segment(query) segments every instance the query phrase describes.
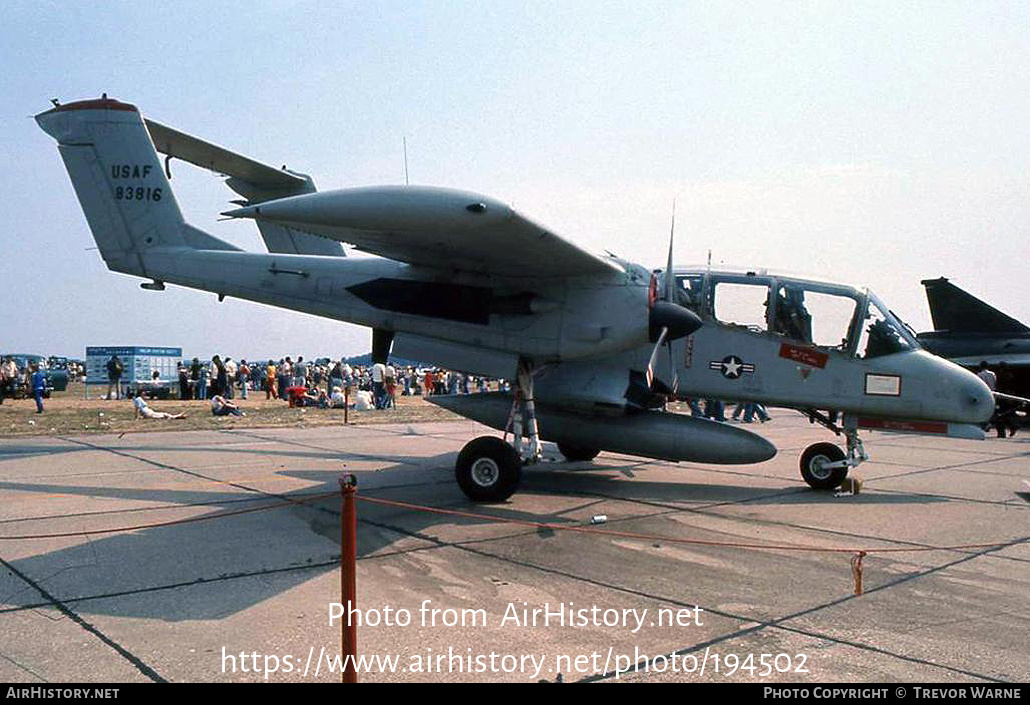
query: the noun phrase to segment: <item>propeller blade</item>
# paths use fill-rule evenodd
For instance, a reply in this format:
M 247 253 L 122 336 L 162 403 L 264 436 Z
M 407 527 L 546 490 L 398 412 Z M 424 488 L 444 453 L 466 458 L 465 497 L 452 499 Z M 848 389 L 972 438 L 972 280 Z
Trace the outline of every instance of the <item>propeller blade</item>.
M 671 340 L 667 342 L 667 346 L 669 354 L 669 365 L 673 376 L 673 380 L 671 386 L 671 394 L 674 398 L 678 388 L 678 370 L 675 365 L 672 346 L 672 342 Z
M 675 285 L 673 273 L 673 247 L 675 223 L 675 198 L 673 204 L 668 253 L 665 275 L 665 284 L 664 301 L 674 301 L 674 285 Z
M 663 327 L 653 349 L 647 366 L 646 377 L 647 383 L 649 388 L 653 387 L 654 373 L 654 366 L 659 348 L 665 340 L 670 329 Z

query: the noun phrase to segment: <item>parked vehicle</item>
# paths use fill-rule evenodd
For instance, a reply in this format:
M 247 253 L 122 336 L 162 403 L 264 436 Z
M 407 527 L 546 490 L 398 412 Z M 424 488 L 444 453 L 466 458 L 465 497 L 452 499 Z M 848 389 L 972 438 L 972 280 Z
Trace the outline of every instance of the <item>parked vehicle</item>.
M 31 369 L 31 365 L 38 364 L 47 376 L 47 390 L 44 396 L 49 398 L 51 391 L 66 391 L 69 379 L 68 370 L 52 369 L 48 364 L 47 359 L 40 355 L 12 353 L 5 353 L 0 356 L 0 360 L 12 357 L 19 369 L 19 381 L 15 388 L 15 398 L 31 396 L 31 392 L 29 380 L 31 376 L 26 374 L 26 370 Z

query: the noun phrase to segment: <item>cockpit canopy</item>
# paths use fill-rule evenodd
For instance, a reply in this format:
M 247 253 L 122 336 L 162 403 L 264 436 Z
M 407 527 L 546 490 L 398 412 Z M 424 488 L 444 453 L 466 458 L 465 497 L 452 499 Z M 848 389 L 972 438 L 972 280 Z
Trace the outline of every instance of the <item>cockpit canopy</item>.
M 840 352 L 862 358 L 872 358 L 918 348 L 914 334 L 871 292 L 848 286 L 754 272 L 682 271 L 675 271 L 677 303 L 689 308 L 706 320 L 715 321 L 724 325 L 744 327 L 753 332 L 778 336 L 797 343 Z

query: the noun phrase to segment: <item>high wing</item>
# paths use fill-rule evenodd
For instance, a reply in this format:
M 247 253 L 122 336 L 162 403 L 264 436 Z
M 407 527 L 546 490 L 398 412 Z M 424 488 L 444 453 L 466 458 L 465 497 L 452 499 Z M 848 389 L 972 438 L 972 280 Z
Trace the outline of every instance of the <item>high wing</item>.
M 510 277 L 559 277 L 621 273 L 624 269 L 614 260 L 604 258 L 582 249 L 518 213 L 509 205 L 487 196 L 459 190 L 420 186 L 375 186 L 307 194 L 230 211 L 223 215 L 253 219 L 301 229 L 353 245 L 359 250 L 418 266 Z
M 156 149 L 167 156 L 166 167 L 168 159 L 176 158 L 229 177 L 225 182 L 228 187 L 246 199 L 237 203 L 247 205 L 262 203 L 267 201 L 317 191 L 310 176 L 290 171 L 285 168 L 278 169 L 149 119 L 143 119 Z M 258 227 L 268 251 L 274 253 L 343 256 L 344 252 L 339 243 L 316 234 L 271 223 L 258 223 Z

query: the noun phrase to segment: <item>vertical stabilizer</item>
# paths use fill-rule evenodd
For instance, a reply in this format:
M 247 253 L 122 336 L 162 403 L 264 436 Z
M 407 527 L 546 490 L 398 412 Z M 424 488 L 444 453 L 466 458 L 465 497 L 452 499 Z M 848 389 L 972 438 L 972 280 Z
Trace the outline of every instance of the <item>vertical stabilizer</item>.
M 1020 333 L 1030 331 L 1028 327 L 994 308 L 949 282 L 947 278 L 941 278 L 921 281 L 925 288 L 935 331 L 958 333 Z
M 186 225 L 137 107 L 105 97 L 97 100 L 86 100 L 59 106 L 35 116 L 40 127 L 59 142 L 59 150 L 101 255 L 111 270 L 147 277 L 142 255 L 148 248 L 193 247 L 195 242 L 202 241 L 207 249 L 238 249 Z

